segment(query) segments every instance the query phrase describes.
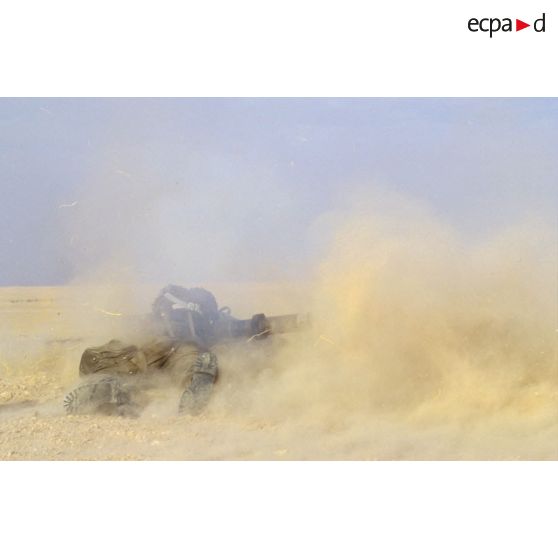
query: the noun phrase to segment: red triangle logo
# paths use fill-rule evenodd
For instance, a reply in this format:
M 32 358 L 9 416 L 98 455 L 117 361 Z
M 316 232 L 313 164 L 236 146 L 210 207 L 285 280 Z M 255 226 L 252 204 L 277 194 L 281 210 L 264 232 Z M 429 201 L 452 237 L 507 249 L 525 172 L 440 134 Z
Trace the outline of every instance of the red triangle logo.
M 518 19 L 516 19 L 516 31 L 519 31 L 526 28 L 530 26 L 530 24 L 524 22 Z

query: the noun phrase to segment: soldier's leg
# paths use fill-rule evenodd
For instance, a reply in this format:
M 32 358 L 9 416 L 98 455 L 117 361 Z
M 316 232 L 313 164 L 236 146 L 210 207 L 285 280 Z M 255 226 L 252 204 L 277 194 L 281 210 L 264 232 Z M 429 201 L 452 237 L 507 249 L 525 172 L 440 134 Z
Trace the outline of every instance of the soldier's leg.
M 67 394 L 64 400 L 64 406 L 67 414 L 100 414 L 134 416 L 139 416 L 140 407 L 134 400 L 133 396 L 137 389 L 137 382 L 141 372 L 145 372 L 147 367 L 144 354 L 135 345 L 127 345 L 120 341 L 114 339 L 103 345 L 86 348 L 82 355 L 79 366 L 79 374 L 82 379 L 83 383 Z
M 208 351 L 201 351 L 197 347 L 188 344 L 178 348 L 169 360 L 168 365 L 171 369 L 173 375 L 178 378 L 181 385 L 185 388 L 179 402 L 179 414 L 197 415 L 202 412 L 209 400 L 213 386 L 218 374 L 217 356 Z
M 64 406 L 67 414 L 99 414 L 125 416 L 138 417 L 140 412 L 140 406 L 134 403 L 132 396 L 133 389 L 130 383 L 126 384 L 117 376 L 96 374 L 91 380 L 79 386 L 67 394 L 64 400 Z

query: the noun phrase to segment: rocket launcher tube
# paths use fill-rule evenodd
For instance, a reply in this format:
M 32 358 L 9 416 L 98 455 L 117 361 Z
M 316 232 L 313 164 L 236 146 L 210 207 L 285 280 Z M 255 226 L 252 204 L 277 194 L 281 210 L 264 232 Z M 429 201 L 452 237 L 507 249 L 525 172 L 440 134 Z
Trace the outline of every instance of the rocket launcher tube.
M 310 318 L 308 314 L 292 314 L 268 317 L 263 314 L 256 314 L 250 319 L 240 320 L 242 319 L 226 318 L 218 321 L 215 325 L 215 336 L 217 342 L 229 339 L 244 338 L 263 338 L 270 334 L 277 334 L 297 331 L 308 329 L 310 325 Z

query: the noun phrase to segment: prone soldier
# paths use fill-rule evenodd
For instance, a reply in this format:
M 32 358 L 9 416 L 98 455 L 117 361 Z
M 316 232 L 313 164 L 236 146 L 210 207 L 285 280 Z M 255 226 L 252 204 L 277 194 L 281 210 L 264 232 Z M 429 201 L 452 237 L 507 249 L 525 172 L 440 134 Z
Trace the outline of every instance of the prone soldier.
M 68 414 L 89 414 L 96 413 L 125 416 L 139 416 L 143 407 L 139 393 L 159 378 L 169 379 L 182 389 L 177 411 L 182 414 L 196 415 L 202 412 L 208 402 L 219 371 L 217 358 L 210 348 L 220 342 L 241 337 L 249 339 L 263 339 L 271 333 L 282 333 L 302 328 L 310 322 L 306 316 L 292 315 L 269 317 L 259 313 L 247 321 L 233 318 L 228 307 L 219 309 L 214 295 L 203 288 L 186 288 L 170 284 L 160 291 L 152 306 L 152 311 L 148 321 L 155 334 L 153 340 L 140 346 L 125 344 L 117 340 L 112 340 L 103 346 L 87 348 L 82 355 L 79 368 L 79 373 L 84 382 L 65 396 L 64 406 Z

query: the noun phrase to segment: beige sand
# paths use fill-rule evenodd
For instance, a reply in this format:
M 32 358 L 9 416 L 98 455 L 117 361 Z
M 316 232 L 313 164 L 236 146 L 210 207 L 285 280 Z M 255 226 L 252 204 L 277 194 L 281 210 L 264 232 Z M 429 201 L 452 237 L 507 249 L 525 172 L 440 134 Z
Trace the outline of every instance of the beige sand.
M 54 287 L 0 288 L 1 345 L 0 368 L 0 458 L 6 460 L 157 459 L 558 459 L 558 397 L 554 337 L 543 335 L 546 323 L 528 312 L 518 316 L 517 310 L 490 321 L 484 314 L 496 312 L 510 295 L 495 290 L 481 312 L 471 312 L 472 300 L 461 300 L 466 290 L 439 292 L 437 301 L 416 297 L 416 281 L 400 280 L 375 278 L 380 300 L 370 295 L 368 271 L 359 266 L 358 272 L 346 261 L 343 273 L 328 272 L 311 299 L 308 285 L 210 285 L 220 301 L 229 303 L 241 317 L 261 310 L 269 314 L 311 310 L 317 313 L 315 329 L 304 337 L 290 337 L 266 370 L 248 367 L 245 344 L 234 350 L 220 350 L 222 373 L 209 409 L 200 417 L 176 417 L 177 391 L 160 391 L 140 419 L 92 416 L 64 416 L 62 405 L 63 394 L 76 383 L 79 357 L 86 345 L 103 342 L 114 336 L 125 337 L 136 314 L 146 312 L 158 287 Z M 535 328 L 527 338 L 523 325 Z M 453 304 L 450 316 L 445 304 Z
M 365 196 L 347 209 L 320 217 L 311 234 L 322 240 L 323 253 L 316 254 L 307 284 L 269 283 L 207 285 L 221 304 L 230 306 L 239 318 L 259 312 L 270 314 L 312 311 L 314 327 L 307 335 L 290 335 L 272 357 L 259 364 L 252 363 L 254 347 L 242 342 L 232 348 L 219 348 L 221 375 L 208 409 L 198 418 L 176 417 L 178 391 L 157 391 L 141 419 L 63 416 L 62 395 L 76 383 L 79 356 L 87 345 L 103 343 L 114 337 L 136 341 L 138 316 L 147 313 L 160 285 L 134 285 L 133 260 L 126 275 L 120 257 L 98 262 L 98 268 L 74 285 L 52 288 L 2 288 L 0 297 L 0 459 L 558 459 L 557 243 L 555 227 L 535 219 L 505 228 L 482 240 L 462 235 L 423 208 L 402 199 L 381 197 L 379 204 Z M 204 256 L 218 260 L 219 254 L 212 251 Z

